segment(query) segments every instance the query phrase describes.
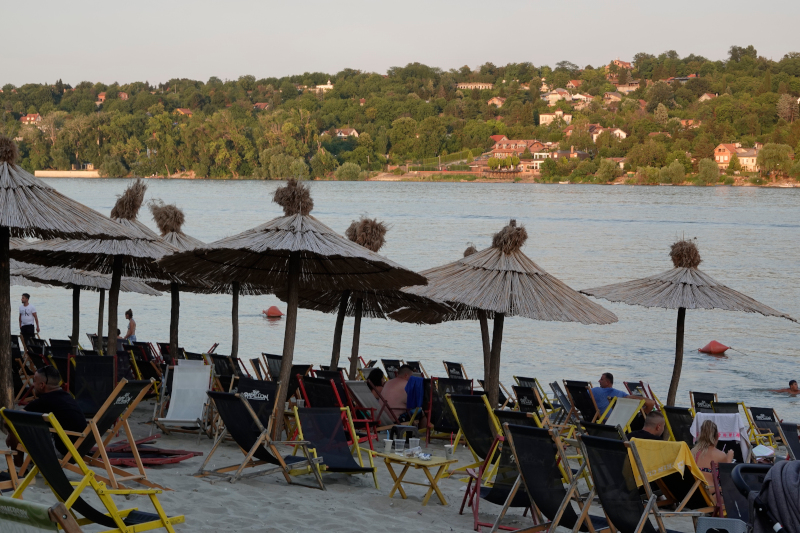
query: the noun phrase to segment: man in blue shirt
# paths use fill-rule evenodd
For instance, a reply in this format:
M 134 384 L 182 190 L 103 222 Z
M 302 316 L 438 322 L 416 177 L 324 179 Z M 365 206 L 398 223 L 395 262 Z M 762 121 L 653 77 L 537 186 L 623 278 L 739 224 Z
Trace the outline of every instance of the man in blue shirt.
M 612 398 L 616 397 L 621 398 L 630 398 L 634 399 L 645 400 L 645 404 L 644 408 L 645 414 L 649 413 L 655 405 L 655 401 L 636 395 L 630 395 L 622 391 L 613 388 L 613 375 L 607 372 L 602 374 L 599 380 L 599 387 L 592 388 L 592 394 L 595 400 L 597 407 L 601 414 L 605 412 L 609 405 Z

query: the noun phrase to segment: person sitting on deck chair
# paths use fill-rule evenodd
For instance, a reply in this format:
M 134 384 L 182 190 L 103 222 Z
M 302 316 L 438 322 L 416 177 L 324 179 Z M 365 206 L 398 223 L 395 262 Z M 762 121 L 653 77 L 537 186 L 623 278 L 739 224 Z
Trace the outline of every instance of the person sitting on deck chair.
M 591 390 L 595 400 L 597 407 L 601 414 L 605 412 L 609 405 L 612 397 L 637 399 L 645 401 L 644 410 L 645 414 L 650 413 L 655 405 L 654 401 L 638 395 L 630 395 L 622 391 L 613 388 L 613 375 L 607 372 L 602 374 L 599 380 L 599 387 L 595 387 Z
M 382 370 L 378 368 L 373 368 L 367 375 L 366 379 L 372 386 L 373 394 L 377 399 L 378 394 L 382 393 L 384 386 L 384 375 Z
M 705 477 L 711 491 L 714 486 L 711 465 L 712 462 L 721 463 L 729 463 L 733 462 L 734 450 L 728 450 L 727 453 L 716 448 L 719 437 L 719 433 L 717 425 L 712 420 L 705 420 L 702 425 L 695 445 L 691 451 L 697 465 Z M 716 498 L 716 494 L 712 492 L 712 496 Z
M 36 371 L 33 381 L 33 392 L 35 399 L 25 406 L 25 411 L 40 413 L 52 413 L 65 430 L 81 433 L 87 425 L 86 418 L 72 395 L 60 388 L 61 377 L 55 367 L 45 366 Z M 62 457 L 67 453 L 66 447 L 56 434 L 53 435 L 55 446 Z M 6 442 L 9 449 L 15 450 L 18 443 L 13 433 L 9 433 Z M 19 453 L 14 457 L 16 466 L 21 466 L 25 454 Z M 74 443 L 76 436 L 70 436 Z
M 632 432 L 628 434 L 628 439 L 636 438 L 654 440 L 662 440 L 663 433 L 665 428 L 665 420 L 663 415 L 657 411 L 652 411 L 646 416 L 643 428 Z
M 383 387 L 382 395 L 389 407 L 393 412 L 398 413 L 397 417 L 400 422 L 407 422 L 412 417 L 408 410 L 408 387 L 409 381 L 412 377 L 413 371 L 408 365 L 402 365 L 397 372 L 396 377 L 386 382 Z M 427 427 L 427 421 L 418 417 L 415 423 L 419 422 L 420 427 Z

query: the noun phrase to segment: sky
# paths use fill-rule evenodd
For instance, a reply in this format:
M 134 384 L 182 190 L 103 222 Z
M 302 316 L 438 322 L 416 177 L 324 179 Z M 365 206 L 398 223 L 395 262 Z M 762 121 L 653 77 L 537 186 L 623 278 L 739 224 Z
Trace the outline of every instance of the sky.
M 383 73 L 390 67 L 419 62 L 447 70 L 465 65 L 475 68 L 488 61 L 497 65 L 528 61 L 537 66 L 568 60 L 581 66 L 605 64 L 613 58 L 629 60 L 638 52 L 657 54 L 674 48 L 682 57 L 693 52 L 713 60 L 726 59 L 729 46 L 753 44 L 762 56 L 778 60 L 787 52 L 800 50 L 796 28 L 800 1 L 782 0 L 709 2 L 694 0 L 652 1 L 610 0 L 551 2 L 536 0 L 508 0 L 492 2 L 442 0 L 393 2 L 345 0 L 264 1 L 242 0 L 140 0 L 132 2 L 73 0 L 41 0 L 26 2 L 3 0 L 0 9 L 6 50 L 0 56 L 0 85 L 63 81 L 73 85 L 85 80 L 102 83 L 145 81 L 155 84 L 174 78 L 206 80 L 212 76 L 231 80 L 247 74 L 260 78 L 319 71 L 333 74 L 345 68 Z

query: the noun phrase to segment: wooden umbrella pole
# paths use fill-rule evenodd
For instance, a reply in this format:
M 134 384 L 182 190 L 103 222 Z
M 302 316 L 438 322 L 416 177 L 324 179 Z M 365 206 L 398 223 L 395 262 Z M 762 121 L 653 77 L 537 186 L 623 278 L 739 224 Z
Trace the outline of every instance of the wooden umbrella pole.
M 273 424 L 274 430 L 273 439 L 279 439 L 283 428 L 283 416 L 279 416 L 283 413 L 284 403 L 287 399 L 288 386 L 292 366 L 297 322 L 297 314 L 299 302 L 300 252 L 294 251 L 290 253 L 288 279 L 288 291 L 286 321 L 280 376 L 273 414 Z
M 674 406 L 676 398 L 682 367 L 684 336 L 684 329 L 686 309 L 682 307 L 678 309 L 676 337 L 676 344 L 675 359 L 672 377 L 669 389 L 667 401 L 667 406 Z
M 123 257 L 119 255 L 115 255 L 113 262 L 111 284 L 108 299 L 108 346 L 104 347 L 107 353 L 116 354 L 116 343 L 118 324 L 118 304 L 123 264 Z
M 232 282 L 232 338 L 231 357 L 238 357 L 239 333 L 239 310 L 238 312 L 239 304 L 240 282 Z
M 175 282 L 170 282 L 171 302 L 170 325 L 170 354 L 176 354 L 172 357 L 176 357 L 178 353 L 179 339 L 179 323 L 180 301 L 180 285 Z
M 80 287 L 73 287 L 72 302 L 72 333 L 71 340 L 74 348 L 77 350 L 78 345 L 80 317 Z
M 332 370 L 338 368 L 340 358 L 341 342 L 344 320 L 346 315 L 347 307 L 349 302 L 350 290 L 343 290 L 341 297 L 337 317 L 334 334 L 332 353 L 331 361 L 330 365 Z
M 493 409 L 497 407 L 499 392 L 499 377 L 504 320 L 504 313 L 495 313 L 493 332 L 491 355 L 491 359 L 489 367 L 489 372 L 484 379 L 484 389 L 486 394 Z
M 480 324 L 482 340 L 484 364 L 484 380 L 490 371 L 491 349 L 489 335 L 487 315 L 486 310 L 478 310 L 478 315 Z
M 353 339 L 352 343 L 349 373 L 349 380 L 355 380 L 358 367 L 359 355 L 360 331 L 361 322 L 363 311 L 363 302 L 362 298 L 357 298 L 355 305 L 354 320 Z
M 103 327 L 104 312 L 105 300 L 105 289 L 100 289 L 99 294 L 99 306 L 98 325 L 97 329 L 98 343 L 102 339 Z
M 10 232 L 8 227 L 0 227 L 0 404 L 7 408 L 13 408 L 12 360 L 11 351 L 11 330 L 10 267 L 9 247 L 10 241 Z M 1 422 L 0 426 L 5 427 Z

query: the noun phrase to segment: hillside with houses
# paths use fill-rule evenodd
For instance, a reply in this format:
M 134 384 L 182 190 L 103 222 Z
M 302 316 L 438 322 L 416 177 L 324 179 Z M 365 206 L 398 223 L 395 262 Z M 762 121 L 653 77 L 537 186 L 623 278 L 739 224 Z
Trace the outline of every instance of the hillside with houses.
M 173 79 L 163 83 L 106 84 L 98 82 L 4 85 L 0 94 L 0 132 L 18 139 L 24 168 L 31 170 L 96 169 L 103 176 L 156 175 L 225 178 L 255 177 L 264 179 L 299 178 L 365 179 L 377 171 L 459 173 L 493 179 L 512 176 L 537 180 L 606 183 L 625 177 L 632 183 L 766 183 L 783 179 L 800 179 L 800 116 L 800 52 L 789 52 L 778 61 L 761 57 L 753 47 L 732 46 L 724 60 L 691 55 L 681 58 L 673 50 L 658 55 L 639 53 L 628 61 L 616 58 L 601 66 L 580 66 L 564 60 L 551 67 L 517 63 L 445 70 L 416 63 L 390 69 L 384 74 L 347 69 L 335 74 L 309 73 L 281 78 L 242 76 L 236 80 Z

